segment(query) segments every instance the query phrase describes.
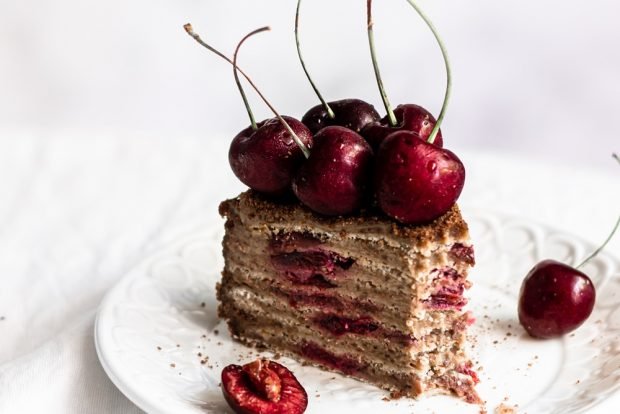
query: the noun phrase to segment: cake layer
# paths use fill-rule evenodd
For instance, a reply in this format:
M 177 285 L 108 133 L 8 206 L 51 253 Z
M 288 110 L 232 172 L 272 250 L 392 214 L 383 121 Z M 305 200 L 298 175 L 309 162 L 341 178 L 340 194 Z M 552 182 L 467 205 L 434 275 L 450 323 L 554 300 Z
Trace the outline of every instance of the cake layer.
M 292 232 L 313 234 L 319 237 L 336 237 L 377 243 L 373 246 L 376 249 L 388 246 L 401 248 L 406 252 L 417 252 L 429 257 L 436 245 L 451 245 L 458 241 L 468 245 L 468 228 L 460 213 L 459 206 L 455 205 L 445 214 L 431 223 L 416 226 L 399 224 L 373 210 L 364 210 L 354 216 L 340 217 L 327 217 L 318 215 L 294 201 L 286 202 L 281 200 L 276 203 L 252 191 L 247 191 L 236 198 L 222 203 L 220 207 L 220 214 L 230 218 L 237 214 L 242 225 L 253 230 L 272 232 Z
M 407 364 L 395 364 L 390 362 L 391 354 L 385 354 L 383 358 L 354 351 L 346 347 L 328 343 L 315 334 L 300 336 L 291 334 L 285 327 L 276 324 L 265 326 L 255 324 L 251 315 L 239 313 L 238 317 L 230 320 L 231 332 L 234 338 L 251 346 L 268 348 L 275 352 L 280 352 L 307 363 L 372 383 L 392 392 L 396 395 L 415 397 L 424 392 L 453 393 L 473 403 L 480 402 L 474 388 L 477 378 L 471 370 L 471 363 L 462 351 L 450 352 L 449 356 L 440 352 L 418 354 L 415 359 L 410 357 Z
M 469 401 L 479 401 L 474 389 L 476 377 L 464 352 L 467 326 L 474 320 L 463 308 L 466 303 L 464 293 L 470 286 L 468 271 L 474 263 L 474 253 L 468 239 L 468 230 L 457 206 L 432 223 L 420 226 L 401 225 L 372 211 L 365 211 L 354 217 L 326 218 L 311 212 L 297 202 L 275 203 L 249 190 L 237 198 L 221 203 L 220 212 L 227 218 L 224 248 L 225 268 L 217 288 L 220 316 L 226 319 L 235 338 L 248 344 L 263 346 L 338 372 L 373 383 L 401 395 L 414 396 L 430 390 L 455 393 Z
M 399 303 L 408 303 L 425 308 L 436 306 L 462 308 L 466 303 L 461 293 L 470 286 L 465 278 L 470 265 L 461 259 L 456 260 L 445 253 L 428 258 L 420 258 L 416 267 L 421 268 L 420 263 L 425 263 L 422 270 L 417 272 L 404 272 L 403 267 L 386 261 L 381 269 L 371 265 L 373 252 L 366 252 L 366 260 L 317 241 L 310 246 L 302 245 L 296 249 L 280 250 L 275 255 L 272 247 L 268 247 L 268 238 L 244 234 L 238 229 L 242 226 L 233 226 L 228 233 L 224 242 L 225 249 L 238 252 L 227 264 L 230 270 L 244 267 L 252 271 L 252 275 L 277 282 L 314 286 L 326 289 L 338 288 L 359 294 L 367 294 L 380 300 L 382 296 L 386 296 Z M 401 286 L 412 286 L 405 291 Z M 408 313 L 410 309 L 400 309 Z
M 335 289 L 325 290 L 312 287 L 301 289 L 297 286 L 290 286 L 284 287 L 267 279 L 251 277 L 252 273 L 250 269 L 236 269 L 223 272 L 223 279 L 219 289 L 221 296 L 225 296 L 229 290 L 241 287 L 254 293 L 263 299 L 270 298 L 274 302 L 278 301 L 287 312 L 306 313 L 312 313 L 320 310 L 327 312 L 345 314 L 350 317 L 357 318 L 370 316 L 379 321 L 388 329 L 402 332 L 415 337 L 421 337 L 427 335 L 430 331 L 440 329 L 453 329 L 457 326 L 464 330 L 471 318 L 468 314 L 456 311 L 448 311 L 444 309 L 432 309 L 426 310 L 417 317 L 411 317 L 411 309 L 407 309 L 407 301 L 403 305 L 388 296 L 378 298 L 374 295 L 367 295 Z
M 341 346 L 350 346 L 371 355 L 375 352 L 384 352 L 396 357 L 405 357 L 397 361 L 401 364 L 405 363 L 413 356 L 421 352 L 429 352 L 439 350 L 445 351 L 451 348 L 462 346 L 465 340 L 466 315 L 453 314 L 453 318 L 444 325 L 426 324 L 425 334 L 418 336 L 413 335 L 408 327 L 404 326 L 402 330 L 386 325 L 384 321 L 369 314 L 357 315 L 345 313 L 336 313 L 323 309 L 308 309 L 297 312 L 291 312 L 288 303 L 275 296 L 269 296 L 261 292 L 257 292 L 246 286 L 235 286 L 220 290 L 220 298 L 223 304 L 221 313 L 227 315 L 236 315 L 240 313 L 251 315 L 256 324 L 267 325 L 272 323 L 289 328 L 294 328 L 299 335 L 305 331 L 311 338 L 319 331 L 325 340 L 334 342 Z

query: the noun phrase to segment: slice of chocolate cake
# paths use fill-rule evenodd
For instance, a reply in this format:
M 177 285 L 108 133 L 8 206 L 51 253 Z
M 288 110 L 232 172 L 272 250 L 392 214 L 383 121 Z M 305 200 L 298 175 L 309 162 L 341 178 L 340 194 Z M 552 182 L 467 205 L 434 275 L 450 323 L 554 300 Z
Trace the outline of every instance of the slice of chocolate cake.
M 464 349 L 467 328 L 472 322 L 471 314 L 462 310 L 467 301 L 462 294 L 471 286 L 466 275 L 475 262 L 467 227 L 456 205 L 442 217 L 426 225 L 416 226 L 401 225 L 383 216 L 364 213 L 348 217 L 324 218 L 297 203 L 285 204 L 271 202 L 254 192 L 249 191 L 221 204 L 220 213 L 227 218 L 223 245 L 225 262 L 222 281 L 218 286 L 219 313 L 227 321 L 233 337 L 248 345 L 259 346 L 377 385 L 398 395 L 415 397 L 423 393 L 453 393 L 470 402 L 480 402 L 474 389 L 477 379 Z

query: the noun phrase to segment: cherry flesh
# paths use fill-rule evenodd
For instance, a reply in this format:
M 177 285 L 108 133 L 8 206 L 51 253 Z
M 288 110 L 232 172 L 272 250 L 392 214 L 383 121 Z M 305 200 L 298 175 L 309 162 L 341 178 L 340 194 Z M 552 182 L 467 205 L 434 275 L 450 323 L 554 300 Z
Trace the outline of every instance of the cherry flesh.
M 459 158 L 450 151 L 425 142 L 415 132 L 399 131 L 388 136 L 381 145 L 377 154 L 375 168 L 375 190 L 379 207 L 389 216 L 405 224 L 419 224 L 431 221 L 446 213 L 455 204 L 461 193 L 465 180 L 465 168 Z
M 588 276 L 576 269 L 565 264 L 551 260 L 545 260 L 536 265 L 528 274 L 523 282 L 520 293 L 518 308 L 519 322 L 532 337 L 541 338 L 555 338 L 575 330 L 585 322 L 592 312 L 595 301 L 595 288 Z
M 274 195 L 280 195 L 288 191 L 293 177 L 304 159 L 304 154 L 291 135 L 276 117 L 259 123 L 256 131 L 249 127 L 240 132 L 233 140 L 229 152 L 229 162 L 234 173 L 241 181 L 249 187 L 259 192 Z M 313 140 L 311 132 L 299 121 L 293 118 L 284 116 L 285 120 L 306 146 L 311 149 Z
M 370 146 L 360 135 L 349 129 L 338 126 L 330 126 L 321 130 L 314 138 L 314 145 L 310 156 L 300 168 L 293 181 L 293 191 L 301 202 L 314 211 L 321 214 L 332 216 L 349 214 L 359 209 L 364 202 L 373 158 L 373 152 Z
M 226 400 L 235 413 L 240 414 L 302 414 L 306 409 L 308 402 L 307 393 L 293 374 L 285 367 L 275 362 L 266 360 L 261 360 L 243 366 L 235 365 L 228 365 L 222 372 L 221 380 L 223 394 Z
M 318 105 L 310 109 L 301 120 L 310 130 L 314 134 L 318 133 L 323 128 L 329 126 L 341 126 L 352 130 L 358 133 L 368 124 L 376 122 L 380 119 L 380 115 L 372 105 L 361 100 L 355 99 L 347 99 L 327 103 L 334 113 L 335 118 L 331 119 L 324 105 Z
M 391 134 L 397 131 L 411 131 L 417 133 L 422 140 L 427 141 L 436 123 L 436 120 L 431 113 L 419 105 L 411 104 L 400 105 L 393 111 L 398 123 L 394 128 L 389 123 L 389 119 L 387 116 L 380 120 L 370 123 L 360 132 L 376 151 L 383 141 Z M 441 130 L 439 130 L 433 144 L 439 147 L 443 147 L 443 140 Z

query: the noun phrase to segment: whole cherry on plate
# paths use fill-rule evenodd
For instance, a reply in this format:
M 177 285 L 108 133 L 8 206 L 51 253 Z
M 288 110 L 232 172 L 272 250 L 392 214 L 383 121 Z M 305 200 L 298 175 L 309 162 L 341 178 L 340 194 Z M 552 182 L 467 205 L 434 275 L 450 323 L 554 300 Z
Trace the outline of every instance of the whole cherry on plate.
M 437 121 L 430 112 L 421 106 L 413 104 L 403 104 L 392 110 L 381 76 L 375 49 L 372 10 L 372 0 L 367 0 L 367 16 L 368 36 L 372 61 L 377 82 L 387 114 L 383 119 L 367 124 L 361 132 L 362 136 L 370 143 L 373 149 L 377 150 L 383 141 L 393 132 L 405 130 L 415 132 L 419 137 L 439 147 L 443 147 L 443 138 L 440 128 L 450 98 L 452 78 L 450 64 L 445 46 L 433 24 L 413 0 L 408 0 L 430 28 L 440 47 L 444 59 L 447 75 L 447 85 L 444 103 Z
M 259 359 L 243 366 L 235 365 L 229 365 L 222 370 L 221 381 L 223 394 L 230 407 L 238 414 L 301 414 L 305 412 L 308 403 L 308 399 L 306 391 L 293 374 L 285 367 L 275 362 L 263 359 Z
M 388 136 L 381 145 L 376 155 L 374 179 L 376 198 L 380 209 L 389 216 L 405 224 L 422 224 L 442 216 L 455 204 L 463 189 L 466 174 L 464 165 L 456 155 L 449 150 L 438 147 L 423 140 L 416 133 L 409 131 L 397 131 Z
M 545 260 L 534 266 L 523 281 L 520 292 L 518 306 L 518 314 L 520 323 L 531 337 L 546 339 L 559 337 L 573 331 L 579 327 L 588 319 L 592 312 L 595 304 L 596 294 L 595 288 L 590 278 L 584 273 L 579 270 L 600 252 L 604 249 L 620 226 L 620 217 L 610 235 L 602 245 L 576 268 L 567 265 L 553 260 Z M 614 158 L 618 159 L 615 153 Z
M 310 130 L 314 135 L 326 126 L 342 126 L 350 129 L 358 133 L 367 125 L 380 120 L 380 115 L 372 105 L 364 101 L 357 99 L 346 99 L 330 102 L 326 102 L 310 75 L 305 63 L 301 50 L 299 34 L 299 28 L 301 0 L 298 0 L 295 23 L 295 34 L 297 50 L 299 59 L 305 74 L 315 93 L 322 103 L 312 108 L 303 116 L 302 121 Z
M 361 208 L 367 196 L 373 159 L 373 152 L 370 146 L 360 135 L 349 129 L 337 126 L 330 126 L 323 129 L 314 136 L 314 145 L 310 157 L 302 164 L 293 180 L 293 191 L 300 201 L 312 210 L 321 214 L 332 216 L 349 214 Z
M 552 260 L 546 260 L 537 264 L 528 274 L 523 282 L 520 293 L 518 311 L 520 323 L 531 336 L 538 338 L 555 338 L 575 330 L 585 322 L 593 310 L 596 295 L 594 286 L 589 277 L 580 271 L 565 264 Z
M 209 50 L 231 63 L 233 67 L 234 76 L 250 119 L 251 126 L 243 130 L 233 139 L 229 152 L 229 163 L 236 176 L 249 187 L 264 194 L 279 195 L 289 192 L 292 179 L 299 166 L 308 155 L 313 141 L 312 134 L 303 123 L 293 118 L 280 115 L 267 100 L 249 77 L 237 67 L 237 56 L 242 45 L 249 37 L 270 29 L 266 27 L 254 31 L 244 37 L 239 43 L 231 60 L 214 48 L 203 41 L 193 30 L 190 24 L 186 24 L 184 28 L 196 41 Z M 276 117 L 256 124 L 256 122 L 238 75 L 242 73 Z

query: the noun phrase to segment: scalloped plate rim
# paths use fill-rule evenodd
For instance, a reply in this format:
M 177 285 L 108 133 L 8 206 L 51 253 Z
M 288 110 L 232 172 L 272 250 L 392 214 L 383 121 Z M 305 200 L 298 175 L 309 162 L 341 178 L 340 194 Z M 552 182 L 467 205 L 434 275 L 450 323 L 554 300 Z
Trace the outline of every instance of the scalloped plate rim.
M 131 381 L 124 381 L 118 374 L 122 373 L 122 369 L 115 369 L 108 355 L 111 350 L 105 345 L 101 345 L 102 339 L 107 334 L 106 325 L 108 321 L 103 318 L 104 311 L 112 307 L 115 302 L 115 297 L 120 290 L 134 280 L 144 276 L 142 270 L 156 259 L 170 253 L 182 245 L 193 239 L 199 239 L 214 231 L 215 227 L 223 225 L 224 220 L 211 219 L 199 221 L 196 229 L 176 238 L 155 250 L 137 262 L 126 273 L 106 294 L 98 309 L 94 326 L 94 342 L 97 355 L 103 369 L 114 385 L 131 401 L 144 411 L 151 413 L 167 413 L 149 401 L 149 399 L 136 390 Z M 462 214 L 466 217 L 484 217 L 488 215 L 495 218 L 525 223 L 543 228 L 548 232 L 559 234 L 575 240 L 589 247 L 594 246 L 593 243 L 569 231 L 565 231 L 536 220 L 490 208 L 469 207 L 466 206 Z M 618 264 L 620 260 L 608 252 L 604 251 L 599 255 Z M 606 399 L 601 399 L 586 408 L 592 408 L 602 403 Z M 615 397 L 619 394 L 618 389 L 609 397 Z M 618 277 L 620 273 L 611 276 Z

